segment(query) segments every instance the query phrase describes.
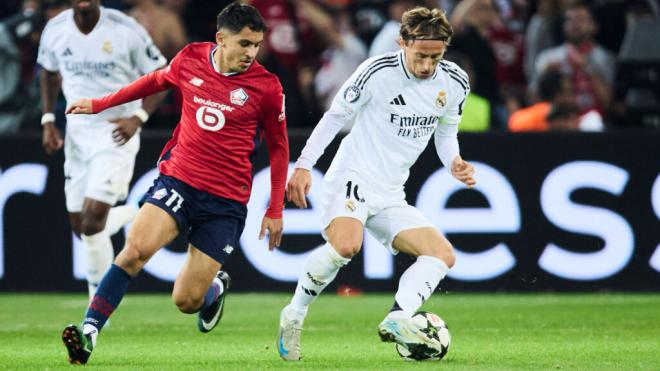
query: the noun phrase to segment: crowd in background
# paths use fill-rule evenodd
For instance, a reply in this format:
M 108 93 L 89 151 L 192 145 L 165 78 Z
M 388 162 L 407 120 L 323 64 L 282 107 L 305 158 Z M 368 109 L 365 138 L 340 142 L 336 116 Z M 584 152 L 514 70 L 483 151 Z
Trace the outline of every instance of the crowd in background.
M 285 92 L 289 127 L 313 127 L 329 105 L 340 86 L 366 58 L 382 53 L 399 50 L 397 39 L 401 16 L 404 11 L 417 5 L 443 8 L 447 13 L 455 34 L 445 58 L 455 62 L 469 74 L 472 91 L 467 100 L 460 129 L 464 131 L 532 131 L 565 130 L 598 131 L 638 125 L 628 113 L 625 84 L 617 70 L 617 62 L 626 32 L 637 22 L 656 22 L 660 19 L 658 0 L 597 0 L 593 1 L 551 0 L 249 0 L 265 18 L 268 28 L 258 59 L 268 69 L 279 76 Z M 70 6 L 70 0 L 3 0 L 0 12 L 0 134 L 39 130 L 40 104 L 36 55 L 40 33 L 46 21 Z M 169 60 L 190 41 L 214 41 L 217 13 L 231 1 L 175 0 L 103 0 L 101 5 L 121 10 L 132 16 L 147 29 L 156 45 Z M 178 120 L 179 105 L 177 93 L 173 91 L 145 128 L 171 129 Z M 59 103 L 58 124 L 63 122 L 64 100 Z

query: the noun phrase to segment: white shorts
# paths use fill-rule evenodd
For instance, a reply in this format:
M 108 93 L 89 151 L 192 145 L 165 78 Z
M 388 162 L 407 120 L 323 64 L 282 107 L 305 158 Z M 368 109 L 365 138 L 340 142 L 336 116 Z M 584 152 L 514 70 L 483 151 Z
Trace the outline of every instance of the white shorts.
M 83 128 L 78 125 L 72 125 L 68 127 L 64 147 L 65 160 L 64 165 L 66 206 L 69 212 L 81 212 L 85 197 L 114 206 L 117 201 L 127 198 L 129 185 L 133 175 L 135 160 L 140 145 L 139 130 L 125 145 L 119 146 L 112 141 L 112 130 L 116 126 L 108 123 L 101 127 L 97 125 L 91 125 L 87 128 Z
M 322 204 L 323 237 L 327 240 L 325 230 L 336 217 L 347 217 L 358 219 L 366 228 L 372 236 L 390 250 L 393 255 L 399 253 L 392 245 L 394 238 L 402 231 L 410 229 L 425 227 L 436 227 L 420 211 L 406 202 L 404 192 L 388 193 L 374 191 L 365 180 L 353 171 L 347 171 L 340 174 L 334 174 L 324 179 L 324 194 Z

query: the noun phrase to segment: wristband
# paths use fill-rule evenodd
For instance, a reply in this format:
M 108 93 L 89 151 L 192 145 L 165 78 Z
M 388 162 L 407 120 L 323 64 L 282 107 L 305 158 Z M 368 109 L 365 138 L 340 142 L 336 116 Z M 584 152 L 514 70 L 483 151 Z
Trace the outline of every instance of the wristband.
M 137 117 L 144 123 L 149 120 L 149 115 L 147 111 L 142 108 L 139 108 L 132 114 Z
M 55 121 L 55 115 L 52 113 L 44 113 L 41 118 L 41 124 L 42 126 L 46 124 L 47 123 L 54 123 Z

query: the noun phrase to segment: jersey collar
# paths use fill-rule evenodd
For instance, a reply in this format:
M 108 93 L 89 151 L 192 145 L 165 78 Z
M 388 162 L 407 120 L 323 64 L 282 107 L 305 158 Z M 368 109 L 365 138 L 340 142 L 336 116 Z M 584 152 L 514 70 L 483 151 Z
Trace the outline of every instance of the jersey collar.
M 405 55 L 403 50 L 401 50 L 397 53 L 400 63 L 401 70 L 407 79 L 410 80 L 414 77 L 410 71 L 409 72 L 405 64 Z
M 407 68 L 405 64 L 405 54 L 403 50 L 401 50 L 397 53 L 399 58 L 401 69 L 406 78 L 410 80 L 418 80 Z M 438 74 L 438 70 L 441 66 L 437 65 L 435 70 L 434 73 L 430 79 L 431 80 L 435 80 Z
M 71 13 L 70 22 L 71 26 L 75 32 L 79 35 L 83 37 L 88 37 L 95 34 L 101 27 L 102 23 L 104 23 L 106 16 L 106 11 L 104 7 L 100 5 L 100 13 L 99 18 L 93 29 L 87 34 L 82 33 L 75 22 L 73 9 L 71 9 Z
M 216 45 L 211 51 L 209 57 L 211 66 L 216 72 L 217 73 L 221 74 L 224 76 L 232 76 L 237 74 L 237 72 L 233 72 L 221 73 L 220 68 L 215 61 L 214 56 L 215 53 L 217 49 Z

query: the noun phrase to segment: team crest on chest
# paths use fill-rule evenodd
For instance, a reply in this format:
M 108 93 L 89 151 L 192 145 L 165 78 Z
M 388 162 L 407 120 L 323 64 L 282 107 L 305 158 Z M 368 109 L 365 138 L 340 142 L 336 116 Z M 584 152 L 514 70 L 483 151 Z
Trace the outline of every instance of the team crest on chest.
M 106 40 L 103 44 L 102 49 L 102 51 L 106 54 L 112 54 L 113 50 L 113 48 L 110 42 Z
M 435 103 L 438 108 L 443 108 L 446 104 L 446 92 L 443 90 L 441 90 L 438 94 L 436 98 Z
M 246 92 L 241 88 L 240 88 L 230 92 L 230 100 L 232 104 L 243 106 L 248 99 L 249 98 Z

